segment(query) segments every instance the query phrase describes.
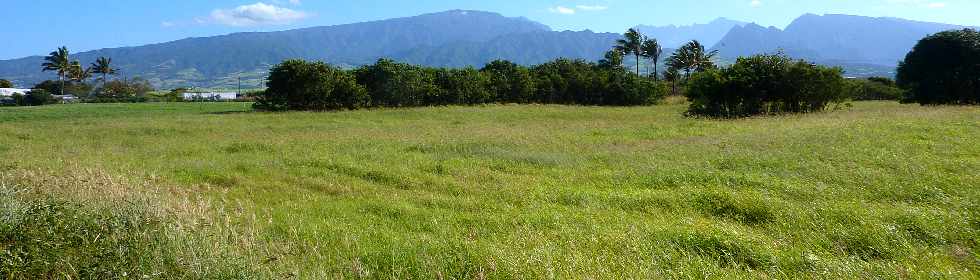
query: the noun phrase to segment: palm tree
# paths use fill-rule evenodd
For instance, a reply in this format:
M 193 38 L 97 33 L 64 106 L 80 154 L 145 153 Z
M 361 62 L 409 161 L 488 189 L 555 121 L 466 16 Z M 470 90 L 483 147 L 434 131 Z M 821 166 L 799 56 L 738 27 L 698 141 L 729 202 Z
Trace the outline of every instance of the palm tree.
M 638 76 L 640 73 L 640 58 L 643 54 L 642 45 L 644 40 L 644 36 L 640 32 L 634 28 L 630 28 L 624 35 L 624 38 L 617 40 L 617 44 L 618 45 L 614 46 L 615 50 L 627 55 L 632 54 L 636 57 L 636 71 Z
M 57 71 L 61 85 L 61 95 L 64 95 L 64 81 L 71 70 L 71 65 L 68 48 L 63 46 L 52 52 L 45 59 L 45 61 L 42 65 L 42 72 L 47 71 Z
M 96 74 L 101 74 L 102 76 L 103 88 L 107 81 L 107 75 L 113 75 L 117 74 L 118 69 L 111 68 L 112 59 L 105 57 L 99 57 L 96 62 L 91 64 L 90 69 L 92 69 L 92 72 Z
M 655 38 L 651 38 L 644 41 L 641 47 L 644 56 L 652 61 L 654 68 L 652 76 L 655 80 L 659 80 L 659 73 L 658 64 L 663 51 L 661 46 Z
M 704 46 L 696 40 L 693 40 L 675 51 L 667 61 L 667 65 L 672 69 L 685 71 L 684 79 L 689 78 L 692 72 L 702 72 L 715 67 L 713 60 L 717 54 L 717 50 L 706 52 Z
M 68 75 L 71 80 L 85 83 L 84 82 L 89 78 L 91 78 L 91 69 L 87 68 L 83 68 L 81 64 L 78 60 L 72 61 L 70 70 Z
M 705 48 L 698 40 L 693 40 L 684 46 L 691 50 L 694 64 L 693 68 L 695 72 L 702 72 L 716 67 L 713 60 L 717 56 L 718 52 L 717 50 L 706 52 Z

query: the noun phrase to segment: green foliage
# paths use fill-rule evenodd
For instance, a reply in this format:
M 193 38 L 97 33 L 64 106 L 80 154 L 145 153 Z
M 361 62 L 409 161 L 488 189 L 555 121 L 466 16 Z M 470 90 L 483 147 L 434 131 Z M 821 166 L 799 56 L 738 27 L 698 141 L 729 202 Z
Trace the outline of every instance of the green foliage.
M 801 60 L 795 61 L 783 55 L 758 55 L 739 59 L 734 65 L 718 70 L 711 70 L 696 75 L 691 79 L 686 95 L 691 102 L 688 114 L 718 117 L 736 117 L 780 113 L 803 113 L 825 110 L 830 104 L 844 101 L 846 97 L 845 87 L 846 83 L 839 68 L 830 68 L 809 63 Z
M 689 78 L 692 73 L 698 73 L 717 68 L 713 60 L 718 55 L 718 51 L 706 51 L 705 46 L 695 39 L 676 50 L 667 60 L 668 71 L 679 73 L 683 71 L 685 79 Z
M 897 80 L 898 85 L 908 91 L 907 101 L 916 102 L 924 105 L 935 104 L 980 104 L 980 32 L 972 29 L 942 32 L 926 37 L 920 41 L 899 65 L 898 69 Z
M 496 92 L 489 89 L 489 85 L 490 81 L 487 75 L 477 70 L 470 68 L 464 69 L 438 69 L 435 81 L 439 89 L 436 93 L 438 95 L 430 95 L 425 97 L 425 104 L 434 105 L 441 105 L 464 104 L 469 105 L 491 103 L 497 100 Z
M 555 61 L 536 66 L 532 70 L 537 81 L 538 100 L 543 103 L 626 106 L 635 105 L 647 105 L 655 103 L 666 94 L 656 82 L 619 69 L 610 69 L 580 60 L 557 59 Z
M 67 47 L 63 46 L 52 52 L 44 58 L 45 62 L 42 65 L 42 72 L 51 71 L 55 71 L 58 75 L 60 81 L 64 82 L 67 78 L 73 68 L 70 58 L 70 53 Z M 59 91 L 58 93 L 65 94 Z
M 882 77 L 872 77 L 865 79 L 851 79 L 847 81 L 848 83 L 849 98 L 860 101 L 863 100 L 901 100 L 904 96 L 905 92 L 896 86 L 895 82 L 891 79 Z
M 57 103 L 57 100 L 53 97 L 51 93 L 46 90 L 42 89 L 35 89 L 28 92 L 24 97 L 23 101 L 23 105 L 30 106 L 37 106 Z
M 632 28 L 623 34 L 623 38 L 616 41 L 616 45 L 614 46 L 614 50 L 626 55 L 632 55 L 635 57 L 636 65 L 636 74 L 639 75 L 640 71 L 640 57 L 645 55 L 643 46 L 646 40 L 645 36 L 640 33 L 637 29 Z
M 110 103 L 145 102 L 147 99 L 147 94 L 154 90 L 148 81 L 139 78 L 135 78 L 130 80 L 115 80 L 103 83 L 105 84 L 96 90 L 93 97 L 87 100 L 88 102 L 101 103 Z
M 488 75 L 489 81 L 488 88 L 501 102 L 522 103 L 528 103 L 534 100 L 534 96 L 536 89 L 534 79 L 529 69 L 520 65 L 508 61 L 500 60 L 496 60 L 488 64 L 480 71 Z M 619 54 L 619 63 L 613 62 L 609 64 L 621 68 L 622 56 Z
M 13 83 L 8 80 L 4 79 L 0 79 L 0 88 L 12 88 L 14 87 Z
M 375 64 L 362 67 L 355 70 L 357 81 L 366 87 L 370 96 L 371 105 L 377 107 L 404 107 L 423 106 L 427 96 L 440 96 L 439 87 L 435 84 L 436 74 L 435 69 L 395 62 L 388 59 L 380 59 Z
M 42 89 L 53 94 L 59 94 L 63 92 L 66 95 L 72 95 L 80 97 L 87 97 L 93 89 L 93 87 L 86 83 L 74 81 L 67 81 L 63 82 L 59 81 L 47 80 L 33 86 L 32 89 Z
M 322 62 L 309 62 L 301 60 L 287 60 L 271 69 L 267 84 L 267 90 L 258 97 L 255 107 L 260 109 L 277 111 L 282 110 L 320 110 L 357 109 L 366 104 L 367 97 L 365 89 L 356 83 L 354 77 L 350 73 L 332 67 Z

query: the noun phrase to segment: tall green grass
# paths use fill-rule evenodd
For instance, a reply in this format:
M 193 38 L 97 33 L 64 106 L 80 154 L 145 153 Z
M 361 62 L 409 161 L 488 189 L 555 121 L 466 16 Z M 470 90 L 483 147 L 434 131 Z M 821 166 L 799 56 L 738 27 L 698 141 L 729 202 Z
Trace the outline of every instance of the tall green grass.
M 881 102 L 859 102 L 851 109 L 824 113 L 717 121 L 681 117 L 686 104 L 670 102 L 665 106 L 622 108 L 499 105 L 319 113 L 250 113 L 244 104 L 227 103 L 94 105 L 90 104 L 28 108 L 0 108 L 0 164 L 3 174 L 33 174 L 30 186 L 50 198 L 17 198 L 25 204 L 79 196 L 102 202 L 109 208 L 94 208 L 95 224 L 110 223 L 119 216 L 97 214 L 104 210 L 123 211 L 125 203 L 104 195 L 60 195 L 55 181 L 79 170 L 121 178 L 117 192 L 151 196 L 151 209 L 174 209 L 136 219 L 166 229 L 172 241 L 139 241 L 153 245 L 133 251 L 179 259 L 189 255 L 203 265 L 166 269 L 166 263 L 121 263 L 137 272 L 156 271 L 157 277 L 228 278 L 673 278 L 977 278 L 980 265 L 980 144 L 980 109 L 973 107 L 923 107 Z M 67 204 L 86 212 L 92 205 Z M 202 250 L 186 244 L 214 244 Z M 148 231 L 141 226 L 119 234 Z M 111 243 L 101 248 L 129 246 L 124 243 Z

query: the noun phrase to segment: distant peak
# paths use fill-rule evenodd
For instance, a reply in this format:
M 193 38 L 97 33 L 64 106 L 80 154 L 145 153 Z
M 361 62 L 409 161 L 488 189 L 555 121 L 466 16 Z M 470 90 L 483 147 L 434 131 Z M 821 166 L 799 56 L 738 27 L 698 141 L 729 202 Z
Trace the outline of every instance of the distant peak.
M 420 16 L 435 16 L 439 15 L 446 16 L 459 16 L 476 15 L 480 15 L 497 16 L 504 17 L 501 14 L 493 12 L 474 10 L 469 10 L 455 9 L 453 10 L 449 10 L 447 11 L 423 14 Z

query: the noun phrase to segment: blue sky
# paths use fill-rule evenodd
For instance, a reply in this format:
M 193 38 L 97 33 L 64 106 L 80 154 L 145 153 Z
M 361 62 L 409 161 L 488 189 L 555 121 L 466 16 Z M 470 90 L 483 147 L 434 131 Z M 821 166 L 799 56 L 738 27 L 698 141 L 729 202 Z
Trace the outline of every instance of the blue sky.
M 248 31 L 269 31 L 314 26 L 339 24 L 415 15 L 454 9 L 482 10 L 496 12 L 509 16 L 523 16 L 548 25 L 557 30 L 584 30 L 620 32 L 638 24 L 662 25 L 699 23 L 722 17 L 754 22 L 767 26 L 784 27 L 803 13 L 839 13 L 872 16 L 887 16 L 976 26 L 980 26 L 980 1 L 976 0 L 657 0 L 506 0 L 480 1 L 412 0 L 137 0 L 6 0 L 0 15 L 0 37 L 13 41 L 0 48 L 0 60 L 43 54 L 64 44 L 74 52 L 109 47 L 131 46 L 170 41 L 188 37 L 198 37 Z

